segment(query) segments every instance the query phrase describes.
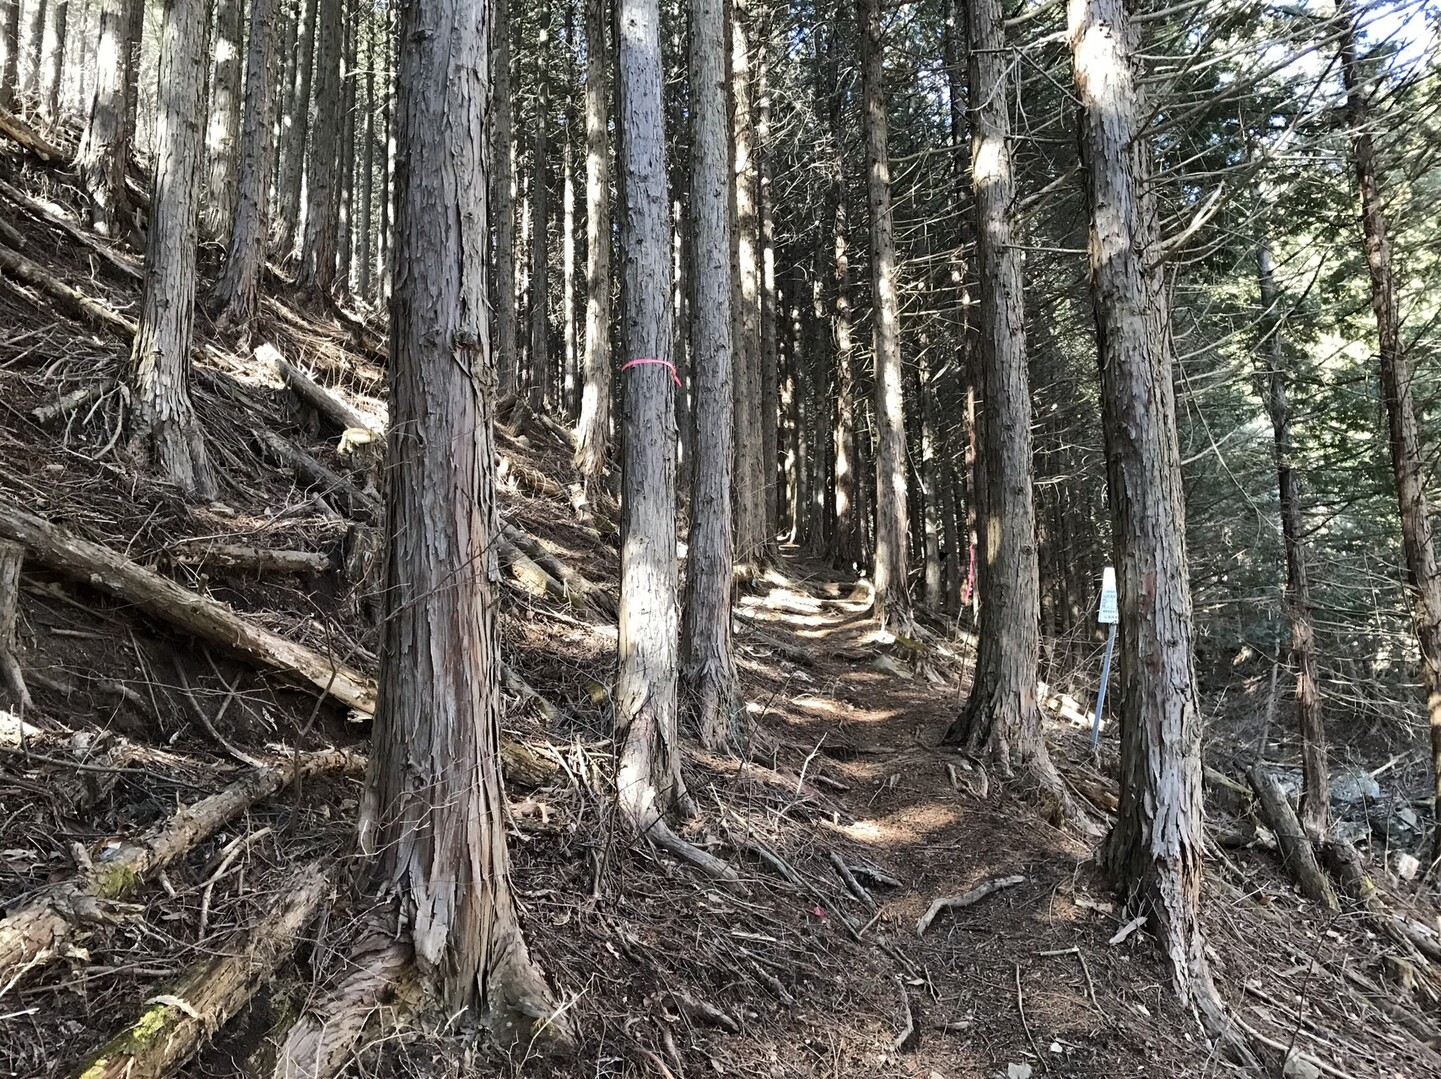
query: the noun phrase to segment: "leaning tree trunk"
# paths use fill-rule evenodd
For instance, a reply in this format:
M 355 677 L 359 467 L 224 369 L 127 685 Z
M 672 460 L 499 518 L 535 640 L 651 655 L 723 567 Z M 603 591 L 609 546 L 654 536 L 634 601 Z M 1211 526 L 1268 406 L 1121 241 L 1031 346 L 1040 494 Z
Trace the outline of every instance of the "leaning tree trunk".
M 729 208 L 729 135 L 727 112 L 724 0 L 691 0 L 690 109 L 693 123 L 690 213 L 693 231 L 692 371 L 697 415 L 709 418 L 696 426 L 695 454 L 683 642 L 685 685 L 704 745 L 713 749 L 738 752 L 745 744 L 744 711 L 732 645 L 731 617 L 734 546 L 731 522 L 732 439 L 732 333 Z
M 1156 247 L 1157 227 L 1142 99 L 1132 64 L 1136 37 L 1123 0 L 1069 0 L 1069 34 L 1075 81 L 1081 104 L 1081 146 L 1089 207 L 1091 279 L 1097 328 L 1109 488 L 1118 570 L 1121 656 L 1119 689 L 1122 741 L 1120 807 L 1102 858 L 1130 905 L 1147 915 L 1170 961 L 1175 987 L 1195 1008 L 1212 1038 L 1235 1041 L 1211 975 L 1198 909 L 1203 866 L 1200 736 L 1201 720 L 1192 659 L 1193 618 L 1184 530 L 1185 520 L 1163 266 L 1144 257 Z
M 203 116 L 205 53 L 208 30 L 208 4 L 203 0 L 167 0 L 161 30 L 158 85 L 159 89 L 151 211 L 148 231 L 141 315 L 130 358 L 129 381 L 131 412 L 128 421 L 130 444 L 185 494 L 200 498 L 212 498 L 217 490 L 190 398 L 190 346 L 194 312 L 198 199 L 198 168 L 201 145 L 199 118 Z
M 531 126 L 531 153 L 532 157 L 529 331 L 529 408 L 536 413 L 543 411 L 551 395 L 551 369 L 549 351 L 548 286 L 548 223 L 547 146 L 549 98 L 549 36 L 551 13 L 549 0 L 542 0 L 536 50 L 536 104 Z
M 1287 359 L 1269 238 L 1263 227 L 1257 249 L 1258 280 L 1267 350 L 1266 405 L 1273 427 L 1273 440 L 1286 568 L 1285 601 L 1290 632 L 1291 660 L 1296 669 L 1296 699 L 1301 748 L 1303 783 L 1300 822 L 1313 841 L 1325 836 L 1329 827 L 1329 780 L 1326 739 L 1317 674 L 1317 658 L 1305 546 L 1299 476 L 1293 463 L 1292 417 L 1287 388 Z
M 100 0 L 95 84 L 88 108 L 87 120 L 76 156 L 76 168 L 88 205 L 89 224 L 102 235 L 113 236 L 121 232 L 120 217 L 125 209 L 124 177 L 134 130 L 126 124 L 126 73 L 133 53 L 128 36 L 132 23 L 130 12 L 143 0 Z
M 274 0 L 252 0 L 251 8 L 242 137 L 234 208 L 230 229 L 230 244 L 225 266 L 209 297 L 219 323 L 245 329 L 255 315 L 264 263 L 266 235 L 266 197 L 276 149 L 271 119 L 271 97 L 276 80 L 274 40 Z
M 621 223 L 625 341 L 628 357 L 654 361 L 628 367 L 622 374 L 622 535 L 616 735 L 620 747 L 617 774 L 618 806 L 629 828 L 644 835 L 687 802 L 681 774 L 676 712 L 677 590 L 675 469 L 672 370 L 663 361 L 670 344 L 670 246 L 666 181 L 661 49 L 657 0 L 619 0 L 620 162 L 624 195 Z
M 735 232 L 734 387 L 734 446 L 735 468 L 733 505 L 737 561 L 753 570 L 770 559 L 771 538 L 766 533 L 765 495 L 772 482 L 764 457 L 762 419 L 759 176 L 755 127 L 753 119 L 753 75 L 748 37 L 750 32 L 749 0 L 732 0 L 732 60 L 731 73 L 734 115 Z
M 1337 12 L 1346 23 L 1342 40 L 1342 63 L 1347 95 L 1354 163 L 1362 206 L 1362 221 L 1373 308 L 1377 324 L 1381 380 L 1388 421 L 1389 440 L 1415 630 L 1421 656 L 1422 678 L 1431 736 L 1434 793 L 1441 808 L 1441 569 L 1437 563 L 1424 481 L 1425 467 L 1412 390 L 1413 370 L 1401 342 L 1401 328 L 1388 229 L 1369 118 L 1369 109 L 1356 50 L 1357 17 L 1352 0 L 1344 0 Z M 1433 856 L 1441 856 L 1441 812 L 1437 811 L 1433 835 Z
M 235 202 L 238 170 L 236 139 L 241 120 L 242 93 L 241 86 L 242 0 L 217 0 L 213 64 L 213 89 L 206 136 L 207 167 L 205 189 L 206 199 L 201 221 L 202 234 L 225 244 Z
M 499 760 L 500 660 L 494 544 L 499 534 L 488 384 L 492 362 L 486 296 L 486 86 L 489 68 L 484 5 L 452 0 L 417 0 L 401 8 L 397 111 L 396 273 L 391 311 L 388 538 L 381 678 L 372 738 L 371 765 L 361 817 L 361 840 L 377 886 L 397 899 L 399 923 L 448 1010 L 479 1009 L 503 1045 L 527 1045 L 535 1034 L 563 1034 L 547 988 L 522 939 L 510 879 L 505 837 L 507 817 Z
M 512 96 L 510 0 L 494 0 L 491 48 L 493 73 L 492 92 L 492 138 L 494 159 L 492 177 L 494 226 L 496 238 L 496 273 L 493 287 L 495 314 L 495 365 L 498 376 L 498 389 L 502 396 L 512 393 L 516 385 L 519 357 L 519 347 L 515 282 L 516 213 L 515 208 L 515 145 Z
M 973 752 L 983 754 L 1007 774 L 1019 771 L 1058 801 L 1068 801 L 1045 745 L 1036 691 L 1039 650 L 1039 580 L 1032 470 L 1031 399 L 1028 378 L 1021 253 L 1014 242 L 1011 215 L 1016 198 L 1009 125 L 1011 57 L 1006 53 L 1001 0 L 969 0 L 971 172 L 976 222 L 981 362 L 989 411 L 985 428 L 989 489 L 983 526 L 989 537 L 987 591 L 982 599 L 977 666 L 966 706 L 953 732 Z
M 319 300 L 329 299 L 335 283 L 339 199 L 339 150 L 342 103 L 341 73 L 343 50 L 342 0 L 319 0 L 315 57 L 315 105 L 306 164 L 306 210 L 296 287 Z
M 874 314 L 874 361 L 877 428 L 875 526 L 872 578 L 875 590 L 875 614 L 882 625 L 908 630 L 911 620 L 908 568 L 907 458 L 894 228 L 891 200 L 880 0 L 860 0 L 864 95 L 864 112 Z
M 601 478 L 606 464 L 611 402 L 611 234 L 609 123 L 609 58 L 607 5 L 604 0 L 585 0 L 585 29 L 587 52 L 585 102 L 587 235 L 585 336 L 580 419 L 576 431 L 575 465 L 591 495 Z

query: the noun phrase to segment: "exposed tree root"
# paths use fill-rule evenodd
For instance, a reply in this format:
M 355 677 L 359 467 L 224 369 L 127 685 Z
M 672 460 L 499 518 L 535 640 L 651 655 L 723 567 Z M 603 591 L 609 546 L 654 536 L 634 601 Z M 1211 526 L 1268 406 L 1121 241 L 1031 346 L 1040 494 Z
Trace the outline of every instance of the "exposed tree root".
M 0 996 L 28 971 L 44 965 L 60 954 L 62 947 L 83 924 L 107 920 L 106 905 L 131 895 L 158 872 L 177 862 L 215 831 L 296 780 L 328 773 L 363 771 L 364 759 L 338 749 L 301 754 L 276 767 L 255 770 L 216 794 L 185 807 L 134 842 L 124 844 L 71 880 L 48 886 L 9 912 L 0 924 Z
M 296 871 L 280 894 L 282 898 L 271 914 L 259 923 L 236 932 L 217 957 L 197 961 L 169 991 L 146 1000 L 145 1009 L 132 1024 L 109 1041 L 74 1073 L 76 1079 L 147 1079 L 167 1075 L 194 1054 L 211 1035 L 237 1013 L 272 975 L 295 947 L 302 930 L 314 916 L 331 889 L 328 865 L 315 861 Z
M 390 1007 L 401 1013 L 416 1010 L 422 1001 L 412 950 L 389 934 L 369 934 L 350 955 L 347 974 L 315 1008 L 308 1010 L 282 1035 L 272 1066 L 249 1068 L 248 1075 L 266 1074 L 276 1079 L 326 1079 L 339 1073 L 353 1055 L 354 1047 L 381 1008 Z

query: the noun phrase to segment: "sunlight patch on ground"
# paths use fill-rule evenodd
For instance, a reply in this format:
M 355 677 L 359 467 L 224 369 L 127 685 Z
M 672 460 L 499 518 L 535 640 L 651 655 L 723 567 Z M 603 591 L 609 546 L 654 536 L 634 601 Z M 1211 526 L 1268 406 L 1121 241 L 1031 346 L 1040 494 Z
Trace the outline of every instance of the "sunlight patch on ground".
M 911 844 L 959 823 L 961 815 L 956 808 L 934 803 L 909 806 L 885 817 L 861 819 L 849 824 L 826 824 L 830 830 L 858 842 L 876 846 Z

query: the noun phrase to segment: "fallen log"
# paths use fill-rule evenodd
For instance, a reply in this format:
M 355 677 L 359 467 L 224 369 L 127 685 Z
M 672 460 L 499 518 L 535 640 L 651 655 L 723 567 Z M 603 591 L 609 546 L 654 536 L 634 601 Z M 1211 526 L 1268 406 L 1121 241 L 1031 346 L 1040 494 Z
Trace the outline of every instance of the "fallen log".
M 1257 763 L 1248 768 L 1247 777 L 1280 850 L 1283 867 L 1300 888 L 1304 895 L 1334 912 L 1340 912 L 1340 905 L 1329 879 L 1321 868 L 1311 839 L 1302 826 L 1284 791 L 1274 776 Z
M 52 403 L 38 406 L 31 410 L 30 416 L 38 423 L 46 423 L 58 417 L 72 413 L 103 397 L 115 384 L 106 379 L 91 383 L 59 396 Z
M 20 577 L 24 551 L 23 547 L 7 540 L 0 540 L 0 680 L 9 686 L 22 711 L 29 710 L 33 705 L 18 659 L 18 639 L 16 630 Z
M 277 348 L 267 343 L 257 347 L 253 352 L 257 360 L 274 367 L 288 390 L 305 405 L 315 410 L 343 431 L 352 430 L 366 431 L 378 439 L 380 434 L 373 423 L 352 407 L 286 360 Z
M 0 218 L 0 240 L 17 251 L 23 250 L 26 245 L 25 237 L 6 220 Z
M 344 495 L 350 514 L 378 522 L 384 514 L 381 500 L 373 493 L 360 487 L 347 478 L 332 470 L 313 457 L 282 437 L 262 428 L 252 430 L 256 439 L 277 461 L 290 467 L 298 479 L 320 488 L 322 495 Z
M 258 573 L 309 574 L 323 573 L 331 567 L 328 557 L 320 553 L 296 550 L 272 549 L 241 545 L 215 544 L 201 547 L 190 545 L 171 550 L 169 557 L 173 563 L 213 569 L 245 570 Z
M 0 498 L 0 537 L 23 545 L 39 563 L 125 601 L 189 633 L 227 647 L 264 666 L 303 680 L 356 711 L 371 714 L 374 709 L 376 691 L 374 680 L 320 652 L 287 639 L 253 623 L 224 604 L 193 591 L 102 546 L 74 535 Z
M 133 281 L 141 281 L 143 277 L 142 271 L 119 257 L 113 250 L 67 221 L 49 206 L 33 198 L 5 181 L 0 180 L 0 191 L 33 220 L 62 232 L 67 238 L 85 248 L 123 276 Z
M 17 280 L 39 290 L 50 298 L 64 313 L 115 332 L 129 343 L 138 331 L 138 324 L 106 305 L 60 282 L 35 263 L 7 247 L 0 245 L 0 268 Z
M 605 590 L 565 563 L 538 540 L 523 529 L 513 523 L 502 521 L 502 530 L 504 537 L 536 564 L 561 583 L 570 594 L 577 595 L 584 601 L 612 619 L 618 617 L 618 605 L 614 597 Z
M 301 932 L 314 917 L 331 891 L 331 866 L 315 861 L 296 871 L 279 893 L 278 907 L 257 924 L 236 931 L 217 956 L 197 961 L 168 991 L 148 998 L 140 1017 L 104 1045 L 73 1073 L 76 1079 L 160 1079 L 188 1060 L 216 1030 L 229 1021 L 271 977 L 298 943 Z
M 50 885 L 0 919 L 0 996 L 28 971 L 39 967 L 57 956 L 63 946 L 82 925 L 106 920 L 106 905 L 125 898 L 165 868 L 171 866 L 224 825 L 297 780 L 329 773 L 361 771 L 364 759 L 338 749 L 301 754 L 276 767 L 254 770 L 222 791 L 184 807 L 136 841 L 123 844 L 69 880 Z
M 0 109 L 0 133 L 42 161 L 51 164 L 67 164 L 72 157 L 69 153 L 51 143 L 23 121 L 6 110 Z

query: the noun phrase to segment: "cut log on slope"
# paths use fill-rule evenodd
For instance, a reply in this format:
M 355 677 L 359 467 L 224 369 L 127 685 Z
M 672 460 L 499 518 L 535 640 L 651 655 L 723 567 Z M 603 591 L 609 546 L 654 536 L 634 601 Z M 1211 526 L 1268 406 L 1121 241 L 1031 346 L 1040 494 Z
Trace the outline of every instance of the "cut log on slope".
M 1246 774 L 1280 849 L 1283 866 L 1307 897 L 1338 913 L 1340 905 L 1330 881 L 1318 862 L 1315 849 L 1278 781 L 1258 763 L 1252 766 Z
M 0 179 L 0 191 L 33 220 L 62 232 L 67 238 L 85 248 L 123 276 L 133 281 L 143 280 L 142 270 L 127 262 L 106 245 L 68 222 L 52 208 Z
M 0 217 L 0 240 L 17 251 L 23 250 L 26 245 L 25 237 L 6 220 Z
M 281 889 L 273 912 L 256 924 L 236 931 L 215 957 L 199 960 L 168 990 L 149 998 L 140 1016 L 99 1050 L 74 1073 L 77 1079 L 157 1079 L 170 1074 L 189 1059 L 215 1032 L 237 1014 L 270 978 L 298 944 L 301 932 L 319 910 L 331 891 L 330 875 L 334 867 L 316 861 L 298 869 Z
M 613 620 L 618 616 L 618 606 L 614 596 L 565 563 L 538 540 L 523 529 L 513 523 L 502 521 L 503 536 L 536 564 L 565 586 L 566 591 L 577 596 Z
M 80 292 L 59 281 L 32 261 L 7 247 L 0 246 L 0 268 L 17 280 L 39 290 L 48 296 L 64 313 L 115 332 L 127 341 L 132 341 L 138 330 L 137 323 L 116 312 L 107 305 Z
M 379 497 L 331 469 L 284 438 L 263 428 L 255 428 L 253 433 L 258 443 L 278 461 L 290 467 L 299 479 L 320 488 L 322 495 L 329 496 L 339 494 L 345 497 L 349 514 L 377 523 L 383 517 L 383 507 Z
M 329 559 L 323 554 L 309 551 L 274 549 L 242 545 L 216 544 L 187 544 L 172 549 L 168 555 L 173 563 L 212 569 L 238 570 L 258 573 L 307 574 L 323 573 L 330 568 Z
M 277 348 L 269 344 L 262 344 L 254 350 L 255 358 L 263 364 L 273 366 L 289 391 L 304 404 L 319 413 L 343 431 L 352 430 L 369 432 L 373 439 L 378 439 L 381 433 L 370 420 L 286 360 Z
M 185 807 L 135 841 L 120 846 L 77 877 L 44 888 L 0 921 L 0 995 L 27 971 L 43 965 L 59 953 L 63 944 L 85 923 L 105 920 L 105 903 L 124 899 L 164 868 L 174 864 L 220 828 L 296 780 L 329 773 L 362 771 L 363 758 L 336 749 L 303 754 L 277 767 L 254 770 L 220 792 Z
M 22 510 L 6 499 L 0 499 L 0 537 L 24 545 L 38 563 L 139 607 L 143 611 L 196 636 L 225 646 L 260 664 L 308 682 L 353 709 L 370 715 L 375 708 L 375 680 L 319 652 L 262 628 L 216 600 L 193 592 L 101 545 L 78 537 Z
M 45 163 L 59 165 L 68 164 L 71 159 L 71 154 L 47 140 L 22 120 L 5 110 L 0 110 L 0 134 L 9 139 Z

